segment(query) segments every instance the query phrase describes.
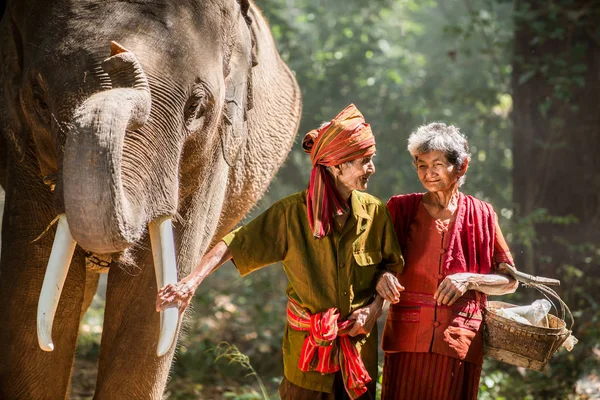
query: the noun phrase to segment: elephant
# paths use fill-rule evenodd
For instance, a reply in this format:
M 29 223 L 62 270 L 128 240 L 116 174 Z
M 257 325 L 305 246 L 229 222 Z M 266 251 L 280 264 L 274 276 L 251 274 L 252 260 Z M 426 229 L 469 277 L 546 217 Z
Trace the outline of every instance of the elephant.
M 109 1 L 85 0 L 8 0 L 0 25 L 0 152 L 0 183 L 5 192 L 0 273 L 0 399 L 68 399 L 79 323 L 97 288 L 99 274 L 107 273 L 106 303 L 94 399 L 158 399 L 163 396 L 182 318 L 175 308 L 159 315 L 154 308 L 158 286 L 189 273 L 209 247 L 237 224 L 262 195 L 293 145 L 301 115 L 301 95 L 296 79 L 279 55 L 265 18 L 251 0 Z

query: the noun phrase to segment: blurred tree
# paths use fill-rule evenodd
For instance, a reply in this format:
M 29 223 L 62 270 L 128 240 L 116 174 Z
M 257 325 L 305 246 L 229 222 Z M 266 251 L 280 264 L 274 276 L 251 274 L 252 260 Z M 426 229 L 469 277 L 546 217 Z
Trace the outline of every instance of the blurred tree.
M 575 334 L 581 341 L 572 354 L 559 354 L 553 361 L 553 380 L 530 382 L 530 391 L 541 398 L 563 398 L 572 392 L 577 380 L 589 373 L 598 373 L 598 357 L 593 350 L 599 345 L 600 321 L 599 312 L 600 254 L 600 160 L 597 155 L 600 150 L 600 2 L 584 0 L 541 1 L 537 0 L 518 0 L 515 4 L 515 28 L 512 88 L 514 101 L 513 122 L 514 163 L 513 178 L 519 249 L 516 253 L 518 264 L 530 273 L 560 278 L 563 283 L 561 295 L 576 315 Z
M 523 264 L 530 272 L 554 274 L 555 268 L 561 264 L 589 264 L 596 266 L 588 272 L 600 277 L 598 254 L 583 251 L 584 260 L 575 261 L 572 246 L 587 243 L 600 245 L 600 159 L 596 156 L 600 148 L 600 51 L 600 3 L 588 0 L 551 2 L 534 0 L 517 1 L 514 66 L 512 84 L 515 110 L 513 116 L 514 168 L 513 172 L 514 198 L 519 216 L 535 224 L 536 241 Z
M 385 200 L 393 194 L 422 190 L 406 149 L 406 140 L 411 131 L 421 124 L 439 120 L 457 125 L 469 137 L 474 157 L 465 190 L 493 201 L 497 207 L 508 208 L 511 203 L 510 171 L 512 164 L 509 112 L 511 107 L 510 78 L 511 4 L 489 0 L 473 1 L 451 0 L 444 1 L 384 0 L 370 2 L 352 1 L 266 0 L 260 3 L 271 25 L 283 57 L 295 72 L 304 95 L 304 111 L 299 137 L 333 117 L 349 103 L 354 102 L 372 125 L 377 138 L 378 150 L 376 161 L 377 171 L 368 191 Z M 305 188 L 310 170 L 308 156 L 302 153 L 299 140 L 273 185 L 271 195 L 265 198 L 266 205 L 283 195 Z

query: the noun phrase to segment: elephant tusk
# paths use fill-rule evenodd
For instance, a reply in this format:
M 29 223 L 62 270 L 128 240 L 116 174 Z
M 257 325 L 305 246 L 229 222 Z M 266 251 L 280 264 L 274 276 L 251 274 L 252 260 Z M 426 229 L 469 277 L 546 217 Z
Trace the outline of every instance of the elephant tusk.
M 47 267 L 39 299 L 37 315 L 37 327 L 38 343 L 42 350 L 50 352 L 54 350 L 54 345 L 52 339 L 52 328 L 53 322 L 64 284 L 75 248 L 76 243 L 71 235 L 67 219 L 66 214 L 60 214 L 56 233 Z
M 149 229 L 157 284 L 157 290 L 168 284 L 173 284 L 177 283 L 177 269 L 172 222 L 170 217 L 159 217 L 148 224 Z M 157 356 L 160 357 L 166 354 L 171 348 L 175 340 L 178 326 L 179 312 L 177 306 L 163 310 L 160 314 L 160 331 L 157 349 Z

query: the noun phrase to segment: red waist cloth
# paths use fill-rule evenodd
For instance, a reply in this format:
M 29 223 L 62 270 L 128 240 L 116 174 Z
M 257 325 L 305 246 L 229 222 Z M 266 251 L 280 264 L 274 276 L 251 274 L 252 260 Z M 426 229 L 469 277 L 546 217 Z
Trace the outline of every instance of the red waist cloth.
M 482 363 L 481 310 L 481 298 L 484 296 L 477 292 L 469 292 L 451 306 L 437 306 L 432 294 L 403 291 L 400 302 L 390 307 L 382 341 L 382 349 L 387 352 L 431 352 L 448 356 L 476 364 Z
M 288 297 L 287 318 L 289 326 L 294 330 L 310 332 L 303 345 L 298 367 L 302 372 L 315 371 L 325 374 L 341 371 L 345 388 L 351 398 L 356 399 L 367 391 L 366 385 L 371 379 L 361 359 L 358 351 L 348 334 L 354 322 L 349 320 L 339 321 L 339 312 L 335 307 L 323 312 L 312 315 L 298 303 L 292 299 Z

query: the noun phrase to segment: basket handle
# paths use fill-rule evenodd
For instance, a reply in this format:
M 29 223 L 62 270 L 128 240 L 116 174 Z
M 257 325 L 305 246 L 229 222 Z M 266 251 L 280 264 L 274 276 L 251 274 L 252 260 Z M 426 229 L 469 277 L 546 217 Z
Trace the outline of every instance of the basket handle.
M 519 271 L 513 266 L 509 264 L 504 263 L 502 272 L 506 272 L 512 276 L 515 279 L 527 285 L 539 284 L 551 286 L 556 286 L 560 285 L 560 281 L 556 279 L 553 279 L 539 276 L 535 276 Z
M 561 318 L 564 322 L 566 314 L 569 316 L 571 323 L 569 329 L 571 331 L 574 324 L 574 319 L 569 308 L 554 290 L 548 287 L 547 285 L 560 285 L 560 281 L 555 279 L 535 276 L 518 271 L 515 267 L 509 264 L 501 264 L 505 268 L 500 272 L 505 272 L 512 276 L 513 278 L 527 286 L 535 288 L 551 301 L 554 307 L 558 311 L 552 300 L 548 298 L 548 294 L 559 302 L 561 311 Z

